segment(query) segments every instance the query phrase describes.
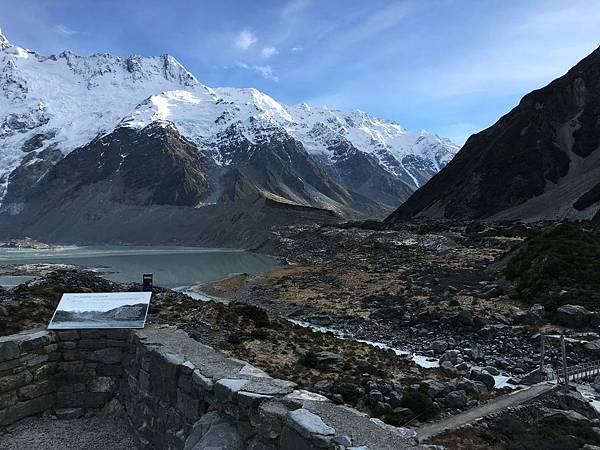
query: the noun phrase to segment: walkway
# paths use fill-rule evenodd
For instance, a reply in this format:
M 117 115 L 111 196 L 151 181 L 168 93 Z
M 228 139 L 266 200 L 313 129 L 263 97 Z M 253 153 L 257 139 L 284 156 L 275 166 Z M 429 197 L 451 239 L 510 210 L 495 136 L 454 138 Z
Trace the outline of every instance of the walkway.
M 557 388 L 557 384 L 544 382 L 496 398 L 483 405 L 453 416 L 446 418 L 434 423 L 424 425 L 416 430 L 420 442 L 424 441 L 445 431 L 455 429 L 491 414 L 502 410 L 509 407 L 513 407 L 533 399 L 545 393 Z

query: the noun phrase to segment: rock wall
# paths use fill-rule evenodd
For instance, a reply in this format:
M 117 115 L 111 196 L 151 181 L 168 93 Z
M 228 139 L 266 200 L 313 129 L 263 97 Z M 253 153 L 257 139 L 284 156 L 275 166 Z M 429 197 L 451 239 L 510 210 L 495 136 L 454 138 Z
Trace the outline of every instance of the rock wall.
M 122 377 L 122 365 L 123 351 L 128 344 L 129 330 L 100 331 L 96 330 L 71 330 L 58 332 L 42 331 L 35 331 L 0 337 L 0 428 L 9 425 L 23 418 L 49 410 L 62 410 L 66 408 L 99 408 L 106 404 L 117 393 Z
M 333 405 L 322 396 L 297 389 L 293 382 L 271 378 L 267 374 L 243 361 L 231 358 L 190 338 L 185 332 L 171 327 L 148 326 L 145 330 L 127 330 L 33 331 L 0 338 L 0 427 L 5 427 L 25 417 L 51 411 L 67 416 L 76 408 L 94 409 L 102 407 L 114 398 L 120 401 L 143 449 L 292 450 L 335 449 L 402 449 L 414 444 L 401 430 L 384 424 L 350 408 Z
M 53 406 L 56 398 L 56 386 L 55 379 L 58 369 L 60 354 L 56 336 L 52 333 L 42 331 L 15 335 L 0 338 L 0 428 L 23 418 L 40 413 Z

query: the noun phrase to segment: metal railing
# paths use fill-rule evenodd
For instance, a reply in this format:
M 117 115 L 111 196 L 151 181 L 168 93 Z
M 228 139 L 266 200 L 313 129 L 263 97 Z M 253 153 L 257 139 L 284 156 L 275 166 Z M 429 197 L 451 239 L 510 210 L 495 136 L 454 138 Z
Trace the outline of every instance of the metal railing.
M 575 366 L 569 367 L 566 370 L 566 375 L 569 381 L 581 380 L 587 378 L 598 375 L 600 375 L 600 361 L 595 361 L 591 362 L 585 363 Z M 564 370 L 560 369 L 556 370 L 557 378 L 559 382 L 564 382 L 565 375 L 563 375 Z

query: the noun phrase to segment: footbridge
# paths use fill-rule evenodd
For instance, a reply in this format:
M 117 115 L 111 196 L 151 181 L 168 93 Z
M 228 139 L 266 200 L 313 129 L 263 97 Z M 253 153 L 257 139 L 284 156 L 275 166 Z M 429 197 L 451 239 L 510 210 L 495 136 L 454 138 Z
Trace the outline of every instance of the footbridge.
M 600 375 L 600 360 L 580 364 L 575 366 L 567 367 L 566 370 L 562 369 L 554 371 L 556 374 L 554 378 L 558 381 L 559 384 L 565 384 L 565 377 L 568 382 L 593 378 Z

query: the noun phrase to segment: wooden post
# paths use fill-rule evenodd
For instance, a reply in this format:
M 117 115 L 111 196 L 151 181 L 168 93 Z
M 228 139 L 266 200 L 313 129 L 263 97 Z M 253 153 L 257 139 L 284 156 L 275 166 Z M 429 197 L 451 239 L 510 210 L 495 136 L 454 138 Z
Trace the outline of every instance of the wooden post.
M 540 381 L 545 381 L 544 363 L 545 343 L 544 335 L 542 332 L 540 335 L 541 347 L 540 368 Z
M 564 335 L 561 335 L 561 349 L 562 353 L 563 369 L 564 385 L 564 389 L 567 393 L 569 389 L 569 383 L 567 370 L 567 366 L 566 351 L 565 346 Z

